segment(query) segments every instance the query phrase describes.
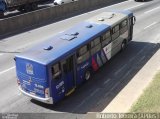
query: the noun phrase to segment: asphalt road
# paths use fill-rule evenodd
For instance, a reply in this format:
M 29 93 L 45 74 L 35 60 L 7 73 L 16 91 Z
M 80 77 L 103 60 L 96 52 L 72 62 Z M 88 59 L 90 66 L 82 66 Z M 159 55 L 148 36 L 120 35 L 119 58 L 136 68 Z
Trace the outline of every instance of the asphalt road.
M 55 113 L 53 114 L 47 114 L 48 117 L 52 116 L 55 118 L 75 119 L 76 115 L 79 118 L 84 116 L 88 112 L 101 112 L 127 84 L 145 64 L 155 53 L 159 48 L 158 44 L 160 40 L 160 15 L 159 17 L 160 9 L 160 0 L 149 0 L 145 2 L 135 2 L 132 0 L 97 10 L 77 16 L 45 26 L 29 31 L 7 38 L 0 40 L 0 112 L 6 113 L 7 112 L 33 113 Z M 110 10 L 108 9 L 113 9 L 122 10 L 127 9 L 133 11 L 137 19 L 137 21 L 134 27 L 134 31 L 133 40 L 124 51 L 118 54 L 98 71 L 91 80 L 84 84 L 79 87 L 71 96 L 67 97 L 63 100 L 55 105 L 48 105 L 32 100 L 27 97 L 23 96 L 18 90 L 16 79 L 14 60 L 13 59 L 15 54 L 23 51 L 27 49 L 37 43 L 41 42 L 50 37 L 88 18 L 103 11 Z M 54 114 L 56 113 L 63 113 L 61 114 Z

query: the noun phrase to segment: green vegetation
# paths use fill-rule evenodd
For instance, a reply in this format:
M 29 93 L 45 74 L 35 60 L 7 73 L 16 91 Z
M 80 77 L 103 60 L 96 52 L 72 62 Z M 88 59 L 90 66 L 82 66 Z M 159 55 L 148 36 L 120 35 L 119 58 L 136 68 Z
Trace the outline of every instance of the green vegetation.
M 144 91 L 144 92 L 133 106 L 131 107 L 130 112 L 136 112 L 134 113 L 143 112 L 160 112 L 160 71 L 154 78 L 154 79 L 150 84 Z

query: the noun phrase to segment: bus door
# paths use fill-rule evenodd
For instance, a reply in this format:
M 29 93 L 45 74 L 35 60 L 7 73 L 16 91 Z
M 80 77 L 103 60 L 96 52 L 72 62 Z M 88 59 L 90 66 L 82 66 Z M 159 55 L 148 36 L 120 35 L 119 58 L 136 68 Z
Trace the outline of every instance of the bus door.
M 135 16 L 132 17 L 131 16 L 129 20 L 130 22 L 129 26 L 130 24 L 130 32 L 129 37 L 129 41 L 131 41 L 133 36 L 133 25 L 135 24 L 136 20 Z
M 63 74 L 62 74 L 64 79 L 65 85 L 65 95 L 67 96 L 72 93 L 75 89 L 75 64 L 74 60 L 75 62 L 74 57 L 76 56 L 70 56 L 70 57 L 66 59 L 61 62 L 62 70 Z

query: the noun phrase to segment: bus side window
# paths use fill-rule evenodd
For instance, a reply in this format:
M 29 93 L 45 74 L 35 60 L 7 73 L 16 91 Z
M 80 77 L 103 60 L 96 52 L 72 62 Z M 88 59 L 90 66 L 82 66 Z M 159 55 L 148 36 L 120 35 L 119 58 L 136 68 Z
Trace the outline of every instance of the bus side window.
M 112 30 L 112 40 L 114 40 L 119 37 L 119 25 L 117 25 L 113 27 Z
M 89 49 L 89 45 L 90 44 L 86 45 L 79 49 L 77 53 L 77 63 L 79 64 L 87 60 L 88 58 L 89 60 L 90 54 Z
M 72 56 L 66 59 L 61 62 L 62 68 L 62 72 L 66 73 L 72 71 L 73 71 L 73 57 Z
M 73 71 L 73 57 L 71 57 L 67 59 L 67 65 L 68 71 Z
M 59 63 L 55 64 L 52 68 L 52 73 L 53 79 L 57 80 L 58 79 L 59 79 L 61 75 L 61 71 Z
M 110 31 L 107 31 L 102 37 L 102 47 L 103 47 L 109 44 L 111 40 L 111 38 Z
M 67 73 L 67 66 L 66 62 L 67 64 L 66 60 L 62 61 L 61 63 L 63 70 L 62 72 Z
M 96 38 L 95 40 L 91 41 L 91 55 L 95 54 L 97 52 L 101 49 L 101 44 L 100 37 Z
M 126 18 L 125 20 L 120 23 L 120 34 L 122 34 L 127 31 L 128 27 L 128 23 Z

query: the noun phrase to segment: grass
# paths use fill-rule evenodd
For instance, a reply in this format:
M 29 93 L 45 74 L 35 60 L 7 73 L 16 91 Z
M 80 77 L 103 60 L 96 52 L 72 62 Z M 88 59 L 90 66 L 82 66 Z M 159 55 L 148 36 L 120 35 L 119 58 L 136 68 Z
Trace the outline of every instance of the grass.
M 130 110 L 131 114 L 132 112 L 136 113 L 140 112 L 142 113 L 146 112 L 144 113 L 148 112 L 152 113 L 152 112 L 156 113 L 155 112 L 157 113 L 160 112 L 160 72 L 158 72 L 154 78 L 154 79 L 144 91 L 144 92 L 140 97 L 135 104 L 133 104 Z

